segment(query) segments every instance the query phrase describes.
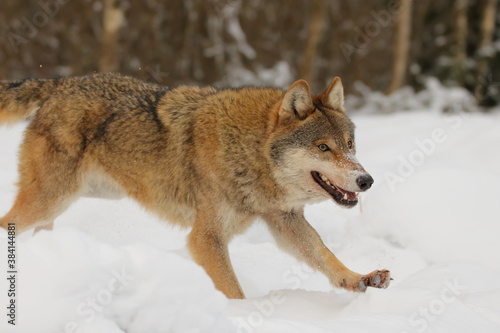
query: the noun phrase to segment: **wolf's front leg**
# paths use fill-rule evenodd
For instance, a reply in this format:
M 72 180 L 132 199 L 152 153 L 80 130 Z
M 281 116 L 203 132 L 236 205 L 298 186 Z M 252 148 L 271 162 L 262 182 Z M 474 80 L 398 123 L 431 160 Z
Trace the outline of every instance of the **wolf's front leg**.
M 345 267 L 324 244 L 318 234 L 306 220 L 303 216 L 303 209 L 286 212 L 276 212 L 266 215 L 265 219 L 272 233 L 280 246 L 294 255 L 300 260 L 304 261 L 315 270 L 319 270 L 326 275 L 334 286 L 341 287 L 353 291 L 365 291 L 367 287 L 386 288 L 390 282 L 390 274 L 388 270 L 379 270 L 363 275 L 354 272 Z
M 211 207 L 207 207 L 207 209 L 202 209 L 199 207 L 195 224 L 188 238 L 188 246 L 193 257 L 196 262 L 203 267 L 214 283 L 215 287 L 226 295 L 229 299 L 244 299 L 245 296 L 237 279 L 230 261 L 228 250 L 228 245 L 231 235 L 231 231 L 225 219 L 213 211 Z

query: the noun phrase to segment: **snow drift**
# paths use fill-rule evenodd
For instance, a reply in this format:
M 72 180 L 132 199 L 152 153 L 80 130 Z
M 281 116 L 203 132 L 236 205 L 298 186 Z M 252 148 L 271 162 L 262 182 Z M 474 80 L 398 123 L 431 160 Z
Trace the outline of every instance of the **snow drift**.
M 210 278 L 191 259 L 185 247 L 186 231 L 174 228 L 146 213 L 128 199 L 118 201 L 81 199 L 58 219 L 53 232 L 42 232 L 32 237 L 28 232 L 17 238 L 19 270 L 18 289 L 18 315 L 16 328 L 6 323 L 7 283 L 4 277 L 0 281 L 1 332 L 266 332 L 500 332 L 500 288 L 497 281 L 500 268 L 499 209 L 496 204 L 500 195 L 499 115 L 458 114 L 447 116 L 422 111 L 410 113 L 379 116 L 356 115 L 358 158 L 376 180 L 374 188 L 362 196 L 361 205 L 351 210 L 341 209 L 331 201 L 306 207 L 306 216 L 322 237 L 329 248 L 351 269 L 364 273 L 379 268 L 389 268 L 395 279 L 387 290 L 370 289 L 362 295 L 332 288 L 325 278 L 278 249 L 264 225 L 258 222 L 244 234 L 234 239 L 230 246 L 232 261 L 248 300 L 228 300 L 214 288 Z M 0 215 L 9 210 L 15 196 L 16 154 L 23 127 L 0 128 Z M 6 232 L 0 229 L 0 270 L 3 277 L 6 273 Z M 432 139 L 436 129 L 441 131 L 440 140 Z

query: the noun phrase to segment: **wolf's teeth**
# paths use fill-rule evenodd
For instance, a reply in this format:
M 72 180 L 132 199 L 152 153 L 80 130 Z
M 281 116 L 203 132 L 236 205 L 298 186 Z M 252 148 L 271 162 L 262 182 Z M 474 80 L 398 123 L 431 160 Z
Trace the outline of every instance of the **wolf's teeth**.
M 323 175 L 320 176 L 323 181 L 327 182 L 329 180 Z
M 347 193 L 345 193 L 343 199 L 346 200 L 348 199 L 348 197 Z
M 332 186 L 332 184 L 327 180 L 325 181 L 327 185 Z
M 359 194 L 360 193 L 356 193 L 355 196 L 355 198 L 358 198 Z

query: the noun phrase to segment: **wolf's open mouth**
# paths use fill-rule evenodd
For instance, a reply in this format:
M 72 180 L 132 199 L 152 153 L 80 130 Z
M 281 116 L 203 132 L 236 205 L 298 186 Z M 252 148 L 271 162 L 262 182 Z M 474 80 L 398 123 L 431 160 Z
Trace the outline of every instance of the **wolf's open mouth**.
M 358 201 L 357 196 L 358 198 L 358 193 L 352 192 L 347 191 L 340 188 L 333 184 L 323 175 L 316 171 L 312 171 L 311 174 L 313 178 L 323 189 L 329 193 L 338 204 L 348 207 L 352 207 L 356 205 Z

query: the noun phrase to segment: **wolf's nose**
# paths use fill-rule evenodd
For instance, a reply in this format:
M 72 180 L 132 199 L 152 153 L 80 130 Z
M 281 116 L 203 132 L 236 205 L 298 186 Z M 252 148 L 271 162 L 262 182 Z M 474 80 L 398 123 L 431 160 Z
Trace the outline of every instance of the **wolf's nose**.
M 356 183 L 357 183 L 361 191 L 365 191 L 369 189 L 372 185 L 374 181 L 372 177 L 370 175 L 366 174 L 361 176 L 356 179 Z

